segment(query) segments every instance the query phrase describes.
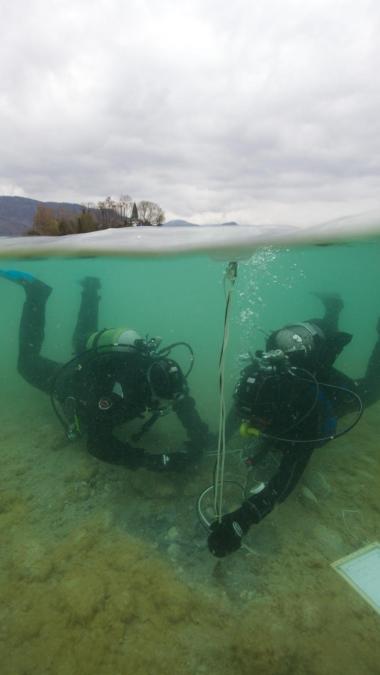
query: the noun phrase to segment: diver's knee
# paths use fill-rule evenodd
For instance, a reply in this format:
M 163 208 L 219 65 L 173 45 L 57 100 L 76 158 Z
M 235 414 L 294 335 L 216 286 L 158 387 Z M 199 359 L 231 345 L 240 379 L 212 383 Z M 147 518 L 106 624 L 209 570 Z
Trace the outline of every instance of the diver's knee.
M 33 386 L 35 385 L 35 367 L 32 360 L 28 358 L 21 354 L 18 359 L 17 366 L 17 370 L 19 374 L 25 381 Z

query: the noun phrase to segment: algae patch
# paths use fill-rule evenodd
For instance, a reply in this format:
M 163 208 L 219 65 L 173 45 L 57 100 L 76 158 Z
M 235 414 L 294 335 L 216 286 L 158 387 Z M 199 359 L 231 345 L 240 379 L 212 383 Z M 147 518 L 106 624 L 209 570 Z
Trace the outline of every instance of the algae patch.
M 378 410 L 368 411 L 360 431 L 353 434 L 352 449 L 345 439 L 338 441 L 334 453 L 322 449 L 313 459 L 305 480 L 321 472 L 328 477 L 332 494 L 316 508 L 298 492 L 252 532 L 249 542 L 256 554 L 242 552 L 218 563 L 207 553 L 203 530 L 199 535 L 194 522 L 194 501 L 208 477 L 208 465 L 185 479 L 159 481 L 144 472 L 133 473 L 98 463 L 88 456 L 80 445 L 56 449 L 47 436 L 41 439 L 39 422 L 45 418 L 46 409 L 31 411 L 30 405 L 9 435 L 7 421 L 0 433 L 9 437 L 1 456 L 4 487 L 0 492 L 0 675 L 160 675 L 172 672 L 178 675 L 319 675 L 353 675 L 377 672 L 380 655 L 378 616 L 338 578 L 328 565 L 338 552 L 343 554 L 360 539 L 375 537 L 378 530 L 378 452 L 373 433 L 364 433 L 376 427 Z M 375 478 L 373 483 L 358 481 L 358 475 L 370 466 Z M 168 559 L 172 545 L 177 547 L 174 562 Z M 319 499 L 318 485 L 309 485 Z M 344 509 L 361 510 L 357 513 L 347 512 L 343 520 Z M 160 545 L 156 550 L 145 542 Z
M 220 630 L 223 615 L 228 624 L 228 613 L 221 605 L 214 619 L 209 620 L 215 613 L 215 604 L 173 577 L 173 572 L 143 544 L 132 538 L 109 531 L 109 523 L 94 519 L 60 543 L 49 548 L 36 538 L 36 534 L 30 527 L 20 528 L 16 537 L 7 536 L 7 554 L 2 557 L 1 595 L 2 599 L 0 656 L 3 675 L 15 675 L 19 673 L 100 673 L 167 673 L 168 669 L 185 673 L 195 672 L 207 655 L 208 643 L 197 639 L 192 647 L 188 638 L 192 630 Z

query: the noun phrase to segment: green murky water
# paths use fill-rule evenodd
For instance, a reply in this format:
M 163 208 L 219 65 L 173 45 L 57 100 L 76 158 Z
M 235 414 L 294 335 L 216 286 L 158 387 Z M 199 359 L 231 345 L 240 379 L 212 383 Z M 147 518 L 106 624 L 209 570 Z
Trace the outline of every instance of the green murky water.
M 249 533 L 246 549 L 218 563 L 207 551 L 206 535 L 196 517 L 195 502 L 200 492 L 212 482 L 213 457 L 208 457 L 187 476 L 164 476 L 107 465 L 86 454 L 85 442 L 68 443 L 45 395 L 24 383 L 17 372 L 17 337 L 24 290 L 0 278 L 2 318 L 2 347 L 0 355 L 2 427 L 0 431 L 2 474 L 0 510 L 1 560 L 0 654 L 3 675 L 59 673 L 166 673 L 170 668 L 179 674 L 268 673 L 376 673 L 380 656 L 378 642 L 379 616 L 329 568 L 333 561 L 380 537 L 378 422 L 380 402 L 368 409 L 354 431 L 315 452 L 298 487 L 288 500 Z M 218 427 L 218 360 L 222 337 L 224 310 L 223 278 L 226 264 L 201 255 L 153 259 L 114 258 L 3 260 L 0 268 L 28 271 L 54 288 L 48 302 L 44 355 L 63 363 L 72 356 L 71 337 L 79 305 L 81 277 L 98 276 L 102 284 L 99 328 L 128 325 L 143 335 L 161 335 L 164 345 L 179 340 L 189 341 L 196 356 L 189 383 L 200 413 L 215 433 Z M 322 316 L 322 306 L 312 291 L 339 292 L 345 302 L 339 328 L 355 335 L 335 365 L 353 378 L 362 376 L 376 338 L 376 323 L 380 313 L 380 240 L 334 245 L 285 249 L 261 248 L 248 260 L 240 262 L 234 291 L 226 372 L 228 401 L 241 366 L 238 355 L 264 347 L 264 334 L 285 324 Z M 184 436 L 176 420 L 166 416 L 143 440 L 149 449 L 176 450 Z M 245 468 L 238 460 L 238 453 L 228 455 L 227 476 L 242 479 Z M 230 449 L 239 449 L 242 441 L 235 437 Z M 178 360 L 186 367 L 186 355 L 178 351 Z

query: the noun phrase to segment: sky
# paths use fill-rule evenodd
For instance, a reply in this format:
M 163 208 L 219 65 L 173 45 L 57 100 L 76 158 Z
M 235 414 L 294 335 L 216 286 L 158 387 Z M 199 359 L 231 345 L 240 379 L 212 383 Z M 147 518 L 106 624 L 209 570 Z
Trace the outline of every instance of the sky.
M 380 3 L 374 0 L 215 0 L 15 0 L 0 0 L 0 194 L 84 203 L 125 194 L 159 203 L 168 218 L 183 218 L 200 224 L 233 221 L 241 223 L 308 225 L 343 216 L 376 210 L 380 204 Z

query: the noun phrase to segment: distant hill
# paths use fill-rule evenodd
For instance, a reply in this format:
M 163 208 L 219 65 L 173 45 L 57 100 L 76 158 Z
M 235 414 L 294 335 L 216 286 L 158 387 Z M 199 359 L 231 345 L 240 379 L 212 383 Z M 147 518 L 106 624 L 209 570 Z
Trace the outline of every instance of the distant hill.
M 19 236 L 24 235 L 26 231 L 32 227 L 35 212 L 38 206 L 42 205 L 53 208 L 66 208 L 78 213 L 82 207 L 78 204 L 50 202 L 45 202 L 28 198 L 8 196 L 0 196 L 0 235 L 7 236 Z
M 38 206 L 42 205 L 56 209 L 60 208 L 68 209 L 78 213 L 81 209 L 81 205 L 73 203 L 57 202 L 44 202 L 40 200 L 15 196 L 0 196 L 0 236 L 23 236 L 32 226 L 35 213 Z M 179 219 L 174 219 L 163 224 L 164 227 L 199 227 L 198 224 Z M 237 223 L 232 222 L 212 225 L 214 226 L 237 225 Z
M 166 227 L 200 227 L 200 225 L 195 223 L 180 219 L 175 219 L 162 224 Z M 237 226 L 239 224 L 233 221 L 231 222 L 222 223 L 214 224 L 206 224 L 210 227 L 233 226 Z
M 0 196 L 0 236 L 23 236 L 32 226 L 35 213 L 38 206 L 42 205 L 56 209 L 60 208 L 70 210 L 74 212 L 78 212 L 82 209 L 81 204 L 61 202 L 46 202 L 29 198 L 14 196 Z M 174 219 L 163 224 L 164 227 L 199 227 L 201 225 L 180 219 Z M 208 224 L 213 227 L 230 226 L 235 226 L 239 224 L 235 222 L 227 222 L 229 223 Z
M 181 219 L 176 219 L 167 222 L 163 224 L 163 226 L 168 227 L 198 227 L 198 225 Z

